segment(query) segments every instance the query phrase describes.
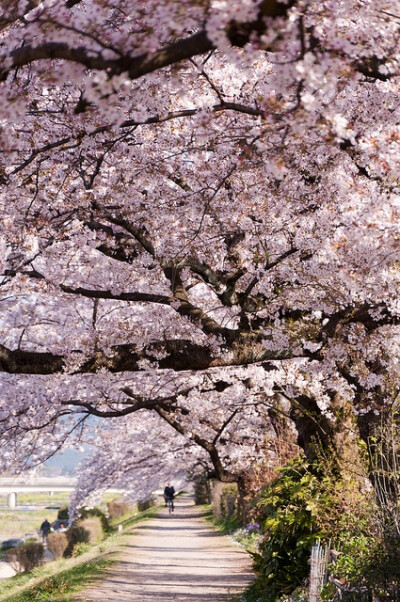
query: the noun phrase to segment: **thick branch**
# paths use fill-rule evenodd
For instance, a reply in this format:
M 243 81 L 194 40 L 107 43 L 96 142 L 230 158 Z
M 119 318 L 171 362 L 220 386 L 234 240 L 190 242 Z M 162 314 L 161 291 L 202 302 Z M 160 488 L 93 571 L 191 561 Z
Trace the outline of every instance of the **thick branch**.
M 322 317 L 329 319 L 321 331 L 321 335 L 332 337 L 339 327 L 337 326 L 352 323 L 362 323 L 368 331 L 372 331 L 384 325 L 398 325 L 400 321 L 399 316 L 391 313 L 384 303 L 379 304 L 374 306 L 367 303 L 357 307 L 351 306 L 346 307 L 332 315 Z M 379 314 L 379 317 L 372 317 L 372 313 Z
M 185 288 L 180 277 L 179 270 L 172 268 L 165 268 L 164 273 L 166 277 L 170 282 L 174 298 L 179 301 L 179 305 L 175 310 L 182 316 L 186 316 L 199 326 L 205 334 L 212 334 L 218 336 L 222 336 L 229 344 L 237 339 L 239 333 L 238 330 L 226 328 L 221 326 L 201 309 L 195 306 L 190 302 Z
M 115 294 L 108 290 L 102 290 L 88 289 L 81 287 L 74 288 L 64 285 L 60 285 L 61 290 L 66 293 L 84 296 L 89 298 L 98 299 L 116 300 L 138 302 L 147 302 L 166 305 L 170 305 L 171 298 L 165 295 L 160 295 L 137 292 L 131 292 Z
M 146 359 L 154 363 L 154 353 L 165 352 L 165 357 L 158 361 L 159 368 L 179 372 L 188 370 L 201 371 L 214 367 L 220 367 L 246 365 L 258 363 L 268 360 L 278 360 L 287 359 L 294 356 L 288 348 L 273 352 L 254 347 L 251 339 L 241 345 L 236 344 L 232 351 L 232 355 L 225 354 L 221 357 L 213 357 L 207 345 L 201 345 L 189 340 L 172 339 L 155 342 L 140 350 L 134 345 L 129 344 L 114 346 L 111 354 L 107 355 L 101 351 L 94 352 L 92 357 L 84 362 L 75 372 L 79 374 L 95 373 L 102 369 L 115 373 L 126 372 L 137 372 L 142 370 L 140 360 Z M 6 372 L 14 374 L 61 374 L 65 368 L 66 358 L 48 352 L 44 353 L 9 349 L 4 346 L 0 345 L 0 372 Z
M 26 374 L 49 374 L 62 372 L 64 364 L 63 357 L 49 353 L 32 352 L 19 350 L 11 350 L 0 344 L 0 371 L 4 372 Z
M 40 60 L 61 59 L 80 64 L 89 69 L 105 71 L 111 76 L 127 73 L 132 80 L 136 79 L 144 75 L 181 61 L 210 51 L 216 48 L 214 44 L 208 37 L 206 31 L 203 30 L 185 39 L 180 40 L 162 48 L 150 55 L 146 53 L 136 57 L 127 56 L 114 59 L 105 59 L 100 52 L 96 53 L 82 46 L 73 48 L 62 42 L 49 42 L 35 46 L 27 45 L 14 50 L 10 54 L 11 65 L 2 69 L 0 73 L 0 80 L 4 82 L 9 73 L 16 68 L 25 66 Z M 272 0 L 265 0 L 262 4 L 258 20 L 252 23 L 231 23 L 227 30 L 227 35 L 233 45 L 242 47 L 248 42 L 254 32 L 260 34 L 265 31 L 264 17 L 284 16 L 288 10 L 296 2 L 283 3 Z M 9 57 L 2 56 L 3 61 Z

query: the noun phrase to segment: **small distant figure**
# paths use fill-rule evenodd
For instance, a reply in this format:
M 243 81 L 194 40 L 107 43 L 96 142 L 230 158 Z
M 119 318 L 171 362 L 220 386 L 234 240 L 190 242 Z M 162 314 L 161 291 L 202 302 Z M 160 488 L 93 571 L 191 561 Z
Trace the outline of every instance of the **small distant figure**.
M 174 502 L 175 490 L 173 486 L 170 483 L 165 487 L 164 492 L 165 505 L 169 507 L 169 511 L 170 513 L 174 511 Z
M 46 519 L 43 522 L 40 527 L 40 531 L 41 531 L 43 539 L 43 543 L 47 541 L 47 537 L 51 529 L 51 526 L 49 522 L 46 517 Z
M 60 524 L 57 530 L 59 531 L 57 532 L 66 532 L 67 530 L 67 529 L 64 524 L 65 523 L 60 523 Z

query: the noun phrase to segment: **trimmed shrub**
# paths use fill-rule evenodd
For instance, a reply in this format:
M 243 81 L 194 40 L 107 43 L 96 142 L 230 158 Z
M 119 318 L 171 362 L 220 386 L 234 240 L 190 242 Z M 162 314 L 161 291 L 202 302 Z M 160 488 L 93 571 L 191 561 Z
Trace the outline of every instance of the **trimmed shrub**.
M 99 517 L 92 517 L 83 519 L 81 519 L 78 524 L 88 535 L 88 539 L 87 542 L 94 545 L 100 542 L 103 538 L 103 531 L 101 521 Z
M 18 573 L 31 571 L 33 569 L 41 565 L 43 560 L 44 548 L 43 543 L 32 542 L 27 542 L 19 547 L 8 550 L 6 556 L 7 561 Z
M 194 479 L 194 489 L 195 501 L 196 505 L 210 504 L 211 500 L 210 490 L 208 480 L 206 475 L 200 475 Z
M 226 519 L 230 519 L 236 516 L 237 512 L 237 504 L 238 492 L 237 485 L 232 483 L 224 487 L 221 493 L 220 505 L 220 509 L 222 517 Z
M 96 508 L 84 509 L 80 509 L 80 518 L 85 519 L 91 517 L 97 517 L 101 520 L 102 529 L 104 533 L 109 533 L 112 529 L 106 516 L 99 508 L 95 507 Z
M 218 519 L 228 519 L 236 518 L 237 514 L 237 504 L 238 490 L 236 482 L 227 484 L 215 479 L 210 482 L 211 488 L 211 500 L 214 517 Z
M 126 514 L 133 510 L 133 508 L 126 502 L 118 502 L 114 500 L 110 502 L 109 502 L 107 506 L 108 506 L 108 512 L 111 518 L 120 518 Z
M 57 559 L 62 557 L 64 553 L 68 546 L 68 539 L 66 533 L 53 532 L 48 535 L 47 540 L 47 546 L 50 551 Z
M 138 506 L 138 511 L 141 512 L 146 510 L 154 506 L 155 504 L 154 499 L 152 498 L 150 499 L 144 500 L 139 502 L 137 506 Z M 130 507 L 130 510 L 132 510 L 132 507 Z

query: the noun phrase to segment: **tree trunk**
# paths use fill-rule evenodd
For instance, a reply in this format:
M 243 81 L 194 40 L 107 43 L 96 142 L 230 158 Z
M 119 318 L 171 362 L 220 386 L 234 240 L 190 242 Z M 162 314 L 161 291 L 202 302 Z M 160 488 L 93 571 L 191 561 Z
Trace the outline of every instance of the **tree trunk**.
M 297 397 L 290 411 L 290 417 L 293 421 L 297 430 L 297 443 L 303 450 L 310 464 L 316 461 L 322 462 L 326 459 L 330 464 L 332 471 L 342 478 L 356 480 L 363 490 L 366 484 L 366 472 L 363 466 L 359 445 L 360 435 L 356 419 L 353 410 L 353 404 L 337 393 L 332 396 L 330 411 L 332 417 L 322 413 L 315 400 L 304 396 Z

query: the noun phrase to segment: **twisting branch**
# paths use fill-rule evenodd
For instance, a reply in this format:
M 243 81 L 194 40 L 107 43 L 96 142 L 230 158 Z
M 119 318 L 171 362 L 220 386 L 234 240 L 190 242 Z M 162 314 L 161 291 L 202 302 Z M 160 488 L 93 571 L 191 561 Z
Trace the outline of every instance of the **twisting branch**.
M 126 73 L 133 80 L 145 75 L 186 59 L 209 52 L 217 47 L 209 38 L 206 31 L 203 30 L 189 37 L 170 44 L 150 54 L 145 54 L 135 57 L 125 56 L 114 59 L 105 59 L 101 53 L 81 46 L 72 47 L 62 42 L 50 42 L 39 44 L 38 46 L 26 45 L 12 51 L 8 57 L 3 55 L 0 59 L 5 65 L 0 71 L 0 81 L 5 81 L 9 73 L 15 69 L 39 61 L 55 59 L 61 59 L 79 64 L 88 69 L 106 71 L 110 77 Z M 269 17 L 273 18 L 286 15 L 289 8 L 295 4 L 294 0 L 285 3 L 274 0 L 264 0 L 261 5 L 258 19 L 251 23 L 231 23 L 226 30 L 227 37 L 234 46 L 243 47 L 250 39 L 254 33 L 261 34 L 266 31 L 265 18 Z M 74 0 L 69 0 L 71 8 L 74 4 Z
M 190 437 L 196 444 L 207 452 L 215 470 L 217 478 L 223 482 L 230 482 L 236 480 L 235 476 L 224 468 L 216 446 L 212 442 L 208 441 L 196 433 L 191 432 Z M 162 418 L 179 433 L 185 437 L 189 437 L 189 434 L 183 425 L 165 408 L 159 406 L 154 409 L 161 418 Z
M 74 288 L 66 285 L 61 284 L 60 289 L 64 292 L 70 294 L 79 295 L 94 299 L 99 299 L 114 300 L 136 302 L 147 302 L 165 305 L 171 305 L 171 298 L 165 295 L 161 295 L 137 292 L 130 292 L 115 294 L 108 290 L 104 290 L 88 289 L 81 287 Z

